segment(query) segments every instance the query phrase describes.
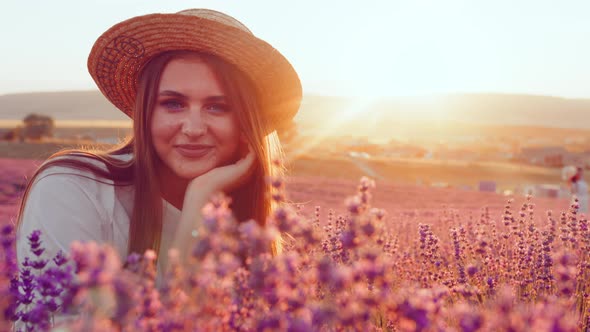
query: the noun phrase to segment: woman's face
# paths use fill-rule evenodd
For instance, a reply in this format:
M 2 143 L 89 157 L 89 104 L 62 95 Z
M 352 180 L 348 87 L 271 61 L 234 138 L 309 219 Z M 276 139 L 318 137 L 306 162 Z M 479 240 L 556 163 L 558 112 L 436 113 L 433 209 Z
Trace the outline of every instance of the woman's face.
M 189 180 L 199 176 L 216 167 L 226 165 L 237 161 L 240 149 L 240 131 L 236 111 L 231 106 L 214 72 L 203 60 L 197 57 L 172 59 L 165 67 L 162 73 L 151 122 L 151 134 L 155 150 L 164 167 L 173 173 L 180 178 Z

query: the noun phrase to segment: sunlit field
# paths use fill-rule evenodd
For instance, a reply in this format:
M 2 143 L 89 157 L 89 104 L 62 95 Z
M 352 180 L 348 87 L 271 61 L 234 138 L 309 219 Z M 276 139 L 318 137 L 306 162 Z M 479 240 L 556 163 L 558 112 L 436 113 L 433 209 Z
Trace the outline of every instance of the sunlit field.
M 224 199 L 217 198 L 204 211 L 206 217 L 190 267 L 173 266 L 162 283 L 155 284 L 154 253 L 121 259 L 107 246 L 80 244 L 73 247 L 69 260 L 78 266 L 77 276 L 67 267 L 66 258 L 54 260 L 60 267 L 40 272 L 49 257 L 34 254 L 43 244 L 43 233 L 31 235 L 31 262 L 21 268 L 20 279 L 13 279 L 20 290 L 10 289 L 8 281 L 16 270 L 11 226 L 24 177 L 40 162 L 36 160 L 3 159 L 2 163 L 3 247 L 2 289 L 5 308 L 33 329 L 45 329 L 51 321 L 75 331 L 104 330 L 180 331 L 192 330 L 295 331 L 581 331 L 588 325 L 588 256 L 590 236 L 586 217 L 576 214 L 576 206 L 563 199 L 548 199 L 520 196 L 508 197 L 492 193 L 374 181 L 310 176 L 296 176 L 271 182 L 278 192 L 274 199 L 285 205 L 274 213 L 270 227 L 262 229 L 252 222 L 238 224 L 231 218 Z M 284 233 L 284 252 L 274 257 L 261 253 L 278 232 Z M 61 310 L 75 315 L 73 320 L 63 322 Z M 18 309 L 8 304 L 22 303 Z

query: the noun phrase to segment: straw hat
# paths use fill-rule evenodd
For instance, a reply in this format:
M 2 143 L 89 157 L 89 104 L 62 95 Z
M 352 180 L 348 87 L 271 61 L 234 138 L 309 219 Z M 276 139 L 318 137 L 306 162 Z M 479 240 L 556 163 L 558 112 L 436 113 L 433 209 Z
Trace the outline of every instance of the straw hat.
M 262 115 L 267 118 L 274 129 L 294 117 L 299 108 L 302 95 L 301 85 L 297 74 L 287 59 L 269 44 L 253 35 L 247 27 L 232 17 L 216 11 L 204 9 L 190 9 L 173 14 L 152 14 L 135 17 L 116 24 L 100 36 L 93 46 L 88 59 L 88 69 L 101 92 L 119 109 L 132 118 L 135 102 L 138 76 L 145 64 L 157 54 L 173 50 L 191 50 L 215 55 L 236 66 L 250 78 L 255 86 L 260 103 Z
M 570 165 L 568 166 L 563 167 L 562 172 L 562 179 L 567 181 L 577 174 L 578 170 L 577 171 L 577 167 Z

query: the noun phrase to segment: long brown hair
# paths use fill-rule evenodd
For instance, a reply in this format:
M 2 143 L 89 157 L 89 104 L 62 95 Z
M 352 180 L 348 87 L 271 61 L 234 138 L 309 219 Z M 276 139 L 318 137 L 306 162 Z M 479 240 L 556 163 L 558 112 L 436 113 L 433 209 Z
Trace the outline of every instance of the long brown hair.
M 251 145 L 256 157 L 256 171 L 247 183 L 229 194 L 232 200 L 232 210 L 239 221 L 253 219 L 264 226 L 272 210 L 267 180 L 268 176 L 277 176 L 282 170 L 273 164 L 273 159 L 282 159 L 282 153 L 276 132 L 270 130 L 269 126 L 261 116 L 254 86 L 248 78 L 232 65 L 215 56 L 186 51 L 173 51 L 160 54 L 152 59 L 140 73 L 133 125 L 133 137 L 110 151 L 82 150 L 67 150 L 54 154 L 36 171 L 26 188 L 21 205 L 17 223 L 20 224 L 29 190 L 32 184 L 42 171 L 54 165 L 64 166 L 89 171 L 99 178 L 112 185 L 133 185 L 135 189 L 134 201 L 129 229 L 128 253 L 142 253 L 149 249 L 159 252 L 162 229 L 162 213 L 161 192 L 156 169 L 158 157 L 154 149 L 150 129 L 153 109 L 156 101 L 161 75 L 166 65 L 173 59 L 181 57 L 198 56 L 212 68 L 231 102 L 237 110 L 238 119 L 241 131 Z M 79 158 L 67 158 L 71 156 L 78 156 L 100 161 L 105 165 L 106 169 Z M 133 152 L 133 158 L 128 161 L 122 161 L 116 156 Z M 274 254 L 280 251 L 280 238 L 270 248 Z

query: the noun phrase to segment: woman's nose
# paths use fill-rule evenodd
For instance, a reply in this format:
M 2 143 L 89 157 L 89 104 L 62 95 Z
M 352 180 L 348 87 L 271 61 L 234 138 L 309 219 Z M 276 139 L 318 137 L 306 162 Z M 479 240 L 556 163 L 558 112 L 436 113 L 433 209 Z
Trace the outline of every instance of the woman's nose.
M 207 129 L 206 123 L 201 115 L 200 111 L 191 111 L 183 120 L 181 130 L 182 134 L 187 136 L 194 137 L 202 136 L 206 133 Z

